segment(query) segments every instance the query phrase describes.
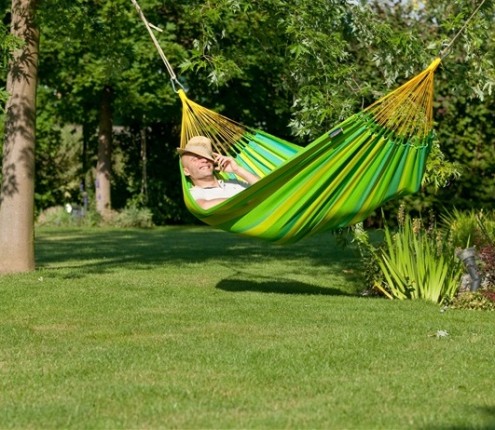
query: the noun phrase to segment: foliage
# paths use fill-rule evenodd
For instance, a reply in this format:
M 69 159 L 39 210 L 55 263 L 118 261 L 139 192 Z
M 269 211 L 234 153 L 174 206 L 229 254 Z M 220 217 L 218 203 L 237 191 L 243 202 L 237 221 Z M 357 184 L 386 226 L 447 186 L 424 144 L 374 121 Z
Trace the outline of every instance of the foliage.
M 152 219 L 152 213 L 150 209 L 147 208 L 129 207 L 118 212 L 111 220 L 110 224 L 113 226 L 123 228 L 150 228 L 154 226 Z
M 83 115 L 83 119 L 94 121 L 97 108 L 101 91 L 105 87 L 114 88 L 114 124 L 120 120 L 146 116 L 149 121 L 156 121 L 163 113 L 163 109 L 176 102 L 171 86 L 164 85 L 166 81 L 163 76 L 163 64 L 156 52 L 130 1 L 122 0 L 98 3 L 88 0 L 79 0 L 53 14 L 53 4 L 44 4 L 40 11 L 40 19 L 45 32 L 42 46 L 44 55 L 40 59 L 40 80 L 54 91 L 54 101 L 62 108 L 73 107 L 64 111 L 66 120 L 73 121 L 79 115 Z M 156 35 L 169 55 L 171 61 L 177 62 L 184 52 L 180 45 L 174 42 L 177 22 L 172 22 Z M 153 12 L 149 19 L 155 20 L 166 8 L 164 2 L 147 0 L 148 11 Z
M 450 301 L 448 303 L 448 307 L 452 309 L 463 309 L 476 310 L 495 311 L 495 290 L 488 291 L 486 290 L 480 290 L 482 291 L 470 292 L 465 292 L 456 296 Z
M 70 191 L 71 196 L 78 196 L 80 185 L 90 197 L 94 197 L 93 187 L 98 143 L 97 132 L 101 94 L 108 87 L 113 94 L 112 109 L 114 130 L 112 169 L 112 206 L 118 210 L 126 207 L 127 201 L 141 192 L 141 181 L 150 181 L 144 185 L 151 191 L 150 205 L 163 196 L 155 185 L 163 179 L 164 170 L 154 166 L 155 160 L 164 158 L 164 154 L 178 139 L 178 124 L 180 120 L 178 100 L 163 72 L 164 66 L 153 45 L 131 2 L 124 0 L 103 3 L 83 0 L 66 4 L 61 0 L 56 0 L 66 5 L 55 14 L 53 3 L 42 5 L 39 16 L 43 29 L 42 50 L 43 54 L 40 58 L 40 83 L 46 90 L 42 105 L 56 114 L 53 118 L 62 126 L 76 127 L 82 131 L 74 148 L 79 147 L 80 157 L 73 165 L 72 170 L 77 172 L 76 185 Z M 174 2 L 163 2 L 147 0 L 145 10 L 153 22 L 164 22 L 161 32 L 157 33 L 157 37 L 172 63 L 178 63 L 185 53 L 181 45 L 175 41 L 180 23 L 180 11 Z M 172 124 L 165 137 L 159 132 Z M 148 143 L 146 148 L 141 141 L 144 132 Z M 171 186 L 175 188 L 179 185 L 178 177 Z M 150 176 L 142 178 L 144 167 Z M 122 138 L 122 129 L 128 138 Z M 52 203 L 47 201 L 41 209 Z M 159 214 L 158 208 L 152 209 Z
M 66 207 L 62 206 L 54 206 L 48 208 L 41 212 L 37 218 L 36 223 L 37 227 L 94 227 L 100 225 L 102 221 L 101 216 L 95 211 L 91 211 L 83 212 L 80 207 L 73 211 L 72 210 L 68 211 Z
M 436 2 L 341 1 L 223 0 L 178 2 L 174 0 L 140 0 L 147 19 L 164 31 L 155 33 L 170 62 L 180 73 L 179 79 L 193 99 L 234 119 L 304 145 L 342 119 L 362 108 L 426 66 L 453 37 L 473 11 L 471 2 L 440 0 Z M 160 58 L 130 1 L 96 2 L 92 0 L 52 0 L 39 3 L 38 19 L 42 29 L 41 51 L 39 69 L 36 204 L 37 212 L 68 199 L 81 200 L 80 185 L 91 198 L 97 143 L 98 104 L 102 87 L 113 88 L 114 144 L 112 206 L 119 211 L 138 197 L 151 209 L 155 224 L 194 222 L 182 202 L 175 149 L 180 134 L 180 107 Z M 491 115 L 493 111 L 493 39 L 487 36 L 493 23 L 493 2 L 488 0 L 453 46 L 437 73 L 435 114 L 437 138 L 428 162 L 424 186 L 421 192 L 405 199 L 412 211 L 424 213 L 428 207 L 438 211 L 451 203 L 462 209 L 473 206 L 493 208 L 493 140 L 495 132 Z M 69 136 L 59 134 L 67 127 L 77 127 L 81 134 Z M 68 167 L 62 171 L 53 167 L 59 161 Z M 386 210 L 396 211 L 396 203 L 390 202 Z
M 9 30 L 8 19 L 6 19 L 10 14 L 11 0 L 7 6 L 7 1 L 0 1 L 0 13 L 3 19 L 0 22 L 0 83 L 3 85 L 0 85 L 0 113 L 3 113 L 8 96 L 5 86 L 9 62 L 12 58 L 13 51 L 25 45 L 23 40 L 13 35 Z
M 437 207 L 441 205 L 455 206 L 461 209 L 474 208 L 472 209 L 493 208 L 493 201 L 492 197 L 495 193 L 495 185 L 493 179 L 495 172 L 495 148 L 493 141 L 495 134 L 495 128 L 493 120 L 494 100 L 492 96 L 483 101 L 456 95 L 445 96 L 439 95 L 437 107 L 437 120 L 442 125 L 437 127 L 438 137 L 446 158 L 460 166 L 461 177 L 447 184 L 437 195 L 438 202 Z
M 126 128 L 115 134 L 114 137 L 119 148 L 114 157 L 113 178 L 113 185 L 115 192 L 113 203 L 117 211 L 128 206 L 137 205 L 141 207 L 147 207 L 153 211 L 153 222 L 158 225 L 184 223 L 193 223 L 193 218 L 186 209 L 183 202 L 178 159 L 176 151 L 177 144 L 168 144 L 164 142 L 174 142 L 175 130 L 174 125 L 163 122 L 141 129 L 134 127 Z M 143 180 L 143 140 L 146 140 L 146 184 Z
M 373 286 L 391 299 L 424 299 L 437 303 L 441 303 L 454 296 L 458 289 L 462 269 L 460 261 L 456 257 L 454 248 L 448 234 L 444 234 L 433 225 L 426 226 L 422 218 L 413 218 L 407 214 L 399 213 L 399 220 L 398 227 L 394 231 L 385 221 L 384 230 L 384 243 L 377 247 L 373 246 L 366 238 L 362 239 L 363 232 L 358 236 L 357 240 L 366 247 L 375 264 L 371 264 L 367 275 L 376 273 L 376 265 L 379 269 L 379 275 L 374 279 Z
M 62 206 L 53 206 L 41 212 L 36 221 L 36 225 L 40 227 L 74 227 L 72 226 L 82 227 L 111 226 L 121 228 L 150 228 L 154 226 L 152 219 L 153 215 L 150 209 L 146 208 L 129 207 L 119 211 L 113 211 L 112 216 L 105 220 L 94 210 L 85 211 L 80 206 L 70 210 Z
M 432 194 L 438 193 L 440 191 L 451 183 L 459 180 L 461 176 L 461 164 L 458 162 L 452 162 L 447 159 L 440 146 L 440 142 L 437 138 L 431 145 L 431 149 L 430 156 L 427 162 L 423 185 L 425 187 L 429 186 Z
M 495 243 L 491 243 L 484 246 L 479 249 L 478 253 L 480 264 L 480 269 L 483 281 L 483 287 L 489 289 L 495 289 Z M 492 294 L 492 300 L 495 300 L 495 298 Z
M 495 244 L 495 213 L 491 211 L 475 210 L 460 210 L 455 208 L 451 210 L 447 210 L 441 215 L 442 227 L 445 233 L 449 232 L 454 246 L 463 248 L 470 246 L 474 246 L 479 249 L 489 245 Z
M 5 82 L 8 69 L 8 64 L 14 50 L 21 47 L 24 42 L 11 34 L 10 34 L 4 21 L 0 21 L 0 82 Z M 3 112 L 5 104 L 7 100 L 8 96 L 6 89 L 2 86 L 0 89 L 0 112 Z
M 481 211 L 460 211 L 456 209 L 442 214 L 439 225 L 432 219 L 426 227 L 421 219 L 404 216 L 404 207 L 401 207 L 399 213 L 399 226 L 394 234 L 386 223 L 384 228 L 385 236 L 384 243 L 370 239 L 370 233 L 358 225 L 353 228 L 354 242 L 358 245 L 362 261 L 364 279 L 368 288 L 366 294 L 384 294 L 389 297 L 407 298 L 407 291 L 412 299 L 419 272 L 428 273 L 432 278 L 439 275 L 443 266 L 452 268 L 447 272 L 447 279 L 451 282 L 444 282 L 446 293 L 439 302 L 457 309 L 494 309 L 495 293 L 495 214 Z M 481 280 L 481 287 L 475 292 L 465 291 L 464 284 L 460 279 L 462 268 L 459 261 L 454 258 L 458 250 L 474 246 L 477 251 L 476 263 Z M 438 266 L 435 270 L 422 270 L 422 261 L 430 260 L 429 267 Z M 393 285 L 392 290 L 388 285 Z
M 457 247 L 463 249 L 469 247 L 473 247 L 477 252 L 476 264 L 481 280 L 480 288 L 476 291 L 459 291 L 457 295 L 448 302 L 449 307 L 457 309 L 468 309 L 495 310 L 495 217 L 492 212 L 488 213 L 483 211 L 469 210 L 471 211 L 460 211 L 455 209 L 445 213 L 442 217 L 442 228 L 444 232 L 449 232 L 453 244 Z
M 365 288 L 362 294 L 367 295 L 382 294 L 380 290 L 376 289 L 375 285 L 378 279 L 384 279 L 381 270 L 374 255 L 377 247 L 379 247 L 384 238 L 374 239 L 372 236 L 373 232 L 365 229 L 362 222 L 336 233 L 337 238 L 336 241 L 343 248 L 353 244 L 357 247 L 361 260 L 362 270 L 362 274 L 364 281 Z M 351 235 L 352 239 L 349 243 L 348 237 Z
M 38 91 L 38 102 L 45 107 L 38 112 L 36 144 L 37 144 L 35 202 L 38 213 L 46 208 L 67 203 L 81 200 L 81 185 L 84 180 L 81 161 L 82 154 L 81 135 L 81 127 L 77 124 L 62 126 L 58 112 L 52 104 L 44 103 L 49 96 L 45 87 L 40 87 Z
M 286 61 L 287 41 L 281 24 L 280 15 L 283 11 L 283 5 L 277 1 L 262 1 L 254 3 L 242 1 L 226 2 L 193 2 L 183 10 L 188 32 L 184 39 L 189 56 L 180 64 L 181 73 L 186 76 L 185 85 L 192 98 L 218 111 L 239 122 L 255 127 L 261 128 L 278 136 L 289 139 L 291 135 L 289 126 L 292 97 L 286 76 L 290 69 Z

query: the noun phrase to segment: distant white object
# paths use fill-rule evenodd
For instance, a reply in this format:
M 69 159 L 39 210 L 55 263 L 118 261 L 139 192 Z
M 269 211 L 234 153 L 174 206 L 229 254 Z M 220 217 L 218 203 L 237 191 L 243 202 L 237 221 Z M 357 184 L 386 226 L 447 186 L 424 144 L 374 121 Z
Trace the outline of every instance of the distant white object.
M 69 214 L 75 217 L 80 217 L 84 216 L 84 208 L 83 208 L 79 206 L 73 206 L 72 204 L 68 203 L 66 204 L 65 205 L 65 211 Z

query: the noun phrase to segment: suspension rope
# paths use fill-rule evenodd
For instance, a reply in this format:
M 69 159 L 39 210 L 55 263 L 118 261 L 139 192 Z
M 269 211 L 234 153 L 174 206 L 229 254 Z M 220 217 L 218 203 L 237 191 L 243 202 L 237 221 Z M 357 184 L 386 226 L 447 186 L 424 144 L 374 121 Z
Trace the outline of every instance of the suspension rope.
M 469 17 L 461 28 L 446 47 L 440 52 L 439 56 L 442 60 L 448 53 L 448 52 L 455 41 L 461 33 L 465 30 L 469 23 L 477 13 L 486 0 L 482 0 L 480 3 L 473 12 L 470 17 Z
M 165 65 L 170 76 L 173 88 L 176 93 L 178 92 L 176 85 L 185 90 L 181 83 L 178 80 L 172 67 L 164 53 L 153 32 L 152 28 L 156 30 L 161 32 L 161 29 L 149 23 L 136 0 L 131 0 L 135 7 L 140 17 L 145 25 L 158 52 Z

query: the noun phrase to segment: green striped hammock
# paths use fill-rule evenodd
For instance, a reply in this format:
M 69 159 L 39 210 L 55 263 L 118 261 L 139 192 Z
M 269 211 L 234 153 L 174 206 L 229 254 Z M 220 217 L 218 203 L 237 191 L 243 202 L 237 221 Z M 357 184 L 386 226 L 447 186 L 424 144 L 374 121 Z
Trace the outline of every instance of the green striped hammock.
M 242 235 L 256 237 L 280 243 L 294 242 L 319 232 L 349 226 L 365 219 L 377 208 L 392 199 L 417 192 L 421 184 L 427 158 L 433 138 L 432 121 L 433 75 L 440 62 L 438 57 L 429 67 L 400 87 L 380 99 L 369 107 L 347 119 L 305 147 L 301 147 L 258 130 L 245 127 L 188 99 L 183 90 L 179 90 L 183 108 L 181 147 L 194 135 L 204 135 L 210 138 L 216 151 L 232 155 L 239 164 L 260 176 L 261 180 L 239 194 L 212 208 L 205 210 L 198 205 L 189 193 L 190 183 L 182 171 L 183 193 L 187 209 L 203 222 L 214 227 Z M 222 173 L 224 180 L 230 177 Z

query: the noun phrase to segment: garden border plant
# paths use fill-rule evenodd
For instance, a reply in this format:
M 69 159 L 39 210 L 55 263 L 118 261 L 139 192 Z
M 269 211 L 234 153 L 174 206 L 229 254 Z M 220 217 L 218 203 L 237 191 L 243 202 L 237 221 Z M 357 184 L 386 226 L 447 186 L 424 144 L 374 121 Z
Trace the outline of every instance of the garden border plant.
M 427 227 L 421 217 L 412 218 L 409 214 L 405 214 L 402 206 L 397 217 L 398 224 L 396 229 L 392 229 L 382 213 L 384 224 L 384 241 L 378 245 L 373 245 L 365 233 L 361 229 L 355 236 L 360 245 L 365 259 L 371 259 L 379 270 L 374 270 L 374 278 L 371 285 L 390 299 L 423 299 L 441 304 L 453 297 L 457 291 L 462 271 L 461 263 L 456 257 L 449 235 L 435 226 L 432 220 Z M 368 263 L 368 268 L 374 265 Z
M 353 228 L 353 237 L 359 248 L 365 270 L 365 278 L 370 292 L 382 294 L 391 299 L 425 299 L 454 308 L 480 309 L 495 310 L 495 217 L 493 213 L 470 211 L 465 212 L 454 210 L 442 214 L 440 224 L 436 222 L 434 216 L 430 214 L 427 224 L 420 215 L 414 218 L 404 212 L 404 206 L 398 209 L 397 226 L 392 228 L 382 212 L 384 224 L 382 241 L 372 241 L 368 232 L 359 224 Z M 472 280 L 465 272 L 465 268 L 458 257 L 460 250 L 472 245 L 477 248 L 477 264 L 483 278 L 482 288 L 478 291 L 469 291 Z

